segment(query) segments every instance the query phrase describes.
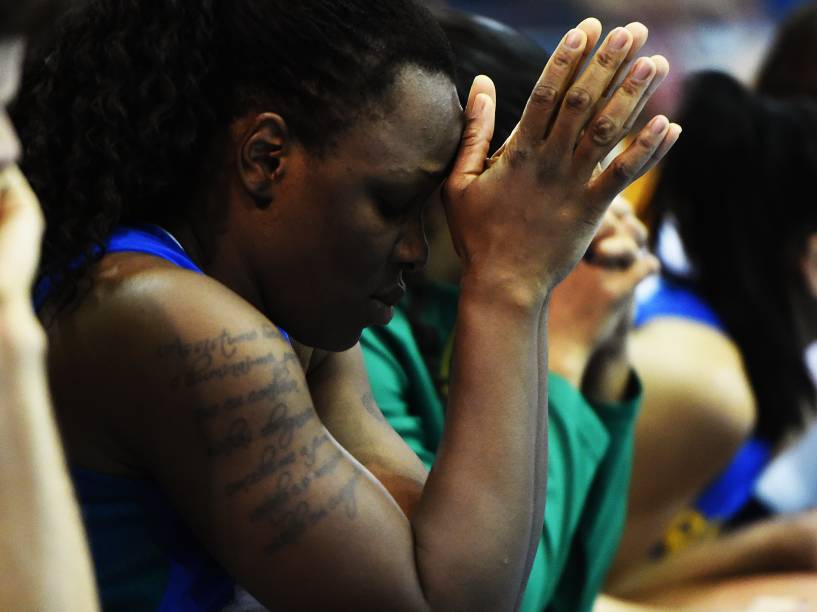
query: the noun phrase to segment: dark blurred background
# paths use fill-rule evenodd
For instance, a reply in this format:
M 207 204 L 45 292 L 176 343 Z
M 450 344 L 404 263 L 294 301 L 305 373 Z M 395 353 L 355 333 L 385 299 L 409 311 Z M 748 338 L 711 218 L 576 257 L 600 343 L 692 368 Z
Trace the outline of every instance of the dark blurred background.
M 641 21 L 650 28 L 651 35 L 644 54 L 661 53 L 669 59 L 672 67 L 670 80 L 660 91 L 650 110 L 671 113 L 678 86 L 686 73 L 705 68 L 722 69 L 751 84 L 761 58 L 768 45 L 775 26 L 789 11 L 803 4 L 804 0 L 450 0 L 426 0 L 429 5 L 454 7 L 492 17 L 513 26 L 531 36 L 550 51 L 565 32 L 585 17 L 593 16 L 601 19 L 606 31 L 618 25 L 624 25 L 632 21 Z

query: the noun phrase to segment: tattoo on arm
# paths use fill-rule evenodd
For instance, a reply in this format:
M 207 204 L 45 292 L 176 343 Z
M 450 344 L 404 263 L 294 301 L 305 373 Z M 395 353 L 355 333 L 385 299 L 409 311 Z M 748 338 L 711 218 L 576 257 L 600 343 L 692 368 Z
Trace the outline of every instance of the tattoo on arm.
M 357 485 L 362 473 L 358 467 L 343 465 L 343 452 L 330 443 L 330 435 L 314 426 L 318 418 L 312 405 L 294 410 L 287 398 L 303 389 L 290 371 L 290 361 L 298 363 L 297 356 L 290 350 L 279 356 L 271 352 L 258 356 L 246 356 L 242 350 L 262 340 L 281 336 L 273 327 L 264 327 L 237 333 L 223 330 L 221 334 L 186 343 L 178 338 L 158 348 L 158 355 L 174 372 L 170 380 L 172 390 L 189 390 L 205 384 L 230 379 L 239 379 L 263 371 L 268 382 L 242 394 L 219 399 L 193 408 L 193 415 L 207 441 L 207 456 L 214 461 L 246 456 L 249 469 L 244 475 L 229 482 L 223 488 L 224 497 L 230 499 L 249 494 L 264 483 L 274 483 L 270 490 L 250 512 L 246 519 L 253 523 L 265 524 L 272 528 L 272 540 L 262 543 L 264 552 L 271 555 L 292 544 L 333 513 L 341 512 L 349 521 L 357 517 Z M 317 493 L 315 484 L 332 475 L 339 483 L 331 494 Z M 363 405 L 372 416 L 385 422 L 371 394 L 362 396 Z M 296 445 L 295 441 L 307 439 L 306 443 Z

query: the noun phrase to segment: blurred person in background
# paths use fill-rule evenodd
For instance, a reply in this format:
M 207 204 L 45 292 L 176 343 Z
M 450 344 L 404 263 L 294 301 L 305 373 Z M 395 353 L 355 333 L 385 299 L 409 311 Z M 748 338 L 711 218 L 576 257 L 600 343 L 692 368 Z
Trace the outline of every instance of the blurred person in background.
M 86 612 L 98 608 L 89 554 L 52 413 L 47 386 L 45 362 L 46 340 L 31 304 L 31 287 L 39 258 L 43 221 L 37 200 L 16 165 L 21 148 L 6 109 L 17 91 L 25 48 L 25 37 L 59 8 L 57 1 L 0 0 L 0 610 Z
M 756 89 L 762 94 L 783 100 L 808 99 L 817 102 L 817 64 L 813 61 L 817 53 L 817 2 L 808 2 L 790 14 L 780 26 L 769 51 L 762 64 L 756 79 Z M 755 492 L 755 514 L 774 513 L 790 513 L 817 507 L 817 422 L 813 422 L 809 430 L 791 442 L 789 446 L 762 474 Z M 817 345 L 812 344 L 806 355 L 812 377 L 817 376 Z
M 817 335 L 817 209 L 805 197 L 817 168 L 817 110 L 808 103 L 780 103 L 765 99 L 721 73 L 703 73 L 688 82 L 680 114 L 685 126 L 685 139 L 663 166 L 652 207 L 659 228 L 658 253 L 663 265 L 661 278 L 640 306 L 632 342 L 633 358 L 645 386 L 644 410 L 638 425 L 628 521 L 610 584 L 615 593 L 634 595 L 641 589 L 660 589 L 675 581 L 780 570 L 814 570 L 817 559 L 813 514 L 771 522 L 691 550 L 690 554 L 650 568 L 652 562 L 714 534 L 741 511 L 750 498 L 759 474 L 790 436 L 799 431 L 814 411 L 814 387 L 806 369 L 804 350 Z
M 632 371 L 626 345 L 634 289 L 640 280 L 657 270 L 657 261 L 645 251 L 646 230 L 622 201 L 612 205 L 586 259 L 553 291 L 548 322 L 549 405 L 548 496 L 544 527 L 521 610 L 531 612 L 548 609 L 575 612 L 590 609 L 597 598 L 623 526 L 630 469 L 633 429 L 641 397 L 640 386 Z M 426 273 L 410 277 L 408 294 L 389 326 L 366 329 L 361 340 L 374 399 L 388 421 L 430 468 L 441 442 L 451 371 L 451 361 L 462 267 L 450 237 L 443 208 L 437 205 L 426 212 L 431 255 Z M 471 81 L 480 73 L 492 76 L 500 93 L 491 152 L 496 150 L 509 138 L 525 106 L 530 90 L 548 57 L 541 47 L 511 28 L 487 18 L 450 10 L 436 13 L 455 51 L 460 99 L 466 102 Z M 620 71 L 633 81 L 643 67 L 650 82 L 645 98 L 662 82 L 670 68 L 663 57 L 657 56 Z M 639 24 L 628 25 L 636 42 L 630 56 L 646 41 L 646 30 Z M 595 38 L 600 26 L 594 22 Z
M 36 55 L 15 108 L 26 140 L 26 167 L 49 219 L 40 296 L 49 336 L 52 388 L 91 540 L 106 609 L 216 609 L 233 601 L 239 584 L 270 609 L 441 610 L 512 610 L 519 602 L 543 527 L 546 464 L 546 315 L 550 293 L 584 253 L 610 201 L 633 177 L 659 160 L 678 135 L 665 117 L 656 117 L 607 172 L 592 171 L 618 142 L 649 81 L 629 82 L 596 108 L 636 41 L 630 30 L 616 28 L 584 72 L 579 71 L 600 33 L 584 24 L 568 32 L 541 76 L 514 136 L 491 162 L 486 161 L 494 120 L 495 88 L 487 77 L 475 80 L 463 118 L 454 83 L 450 47 L 432 16 L 412 2 L 247 0 L 149 3 L 92 0 L 61 25 L 59 39 Z M 449 405 L 440 455 L 431 474 L 384 421 L 371 397 L 357 342 L 364 326 L 387 323 L 403 290 L 402 275 L 422 265 L 427 255 L 421 210 L 442 184 L 452 234 L 464 267 Z

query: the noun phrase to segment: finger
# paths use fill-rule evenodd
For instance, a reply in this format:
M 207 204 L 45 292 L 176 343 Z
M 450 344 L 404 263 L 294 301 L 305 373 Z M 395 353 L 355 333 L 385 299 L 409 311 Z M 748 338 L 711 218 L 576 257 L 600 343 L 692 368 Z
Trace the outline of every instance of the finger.
M 678 140 L 682 132 L 681 126 L 675 123 L 671 123 L 666 135 L 661 144 L 644 167 L 638 173 L 635 180 L 641 177 L 648 172 L 664 158 Z
M 646 247 L 649 237 L 649 233 L 645 224 L 633 214 L 631 213 L 620 219 L 625 226 L 628 234 L 633 239 L 640 249 Z
M 587 18 L 580 23 L 576 28 L 583 30 L 587 36 L 587 42 L 582 53 L 581 58 L 577 66 L 577 71 L 581 69 L 593 51 L 601 36 L 602 30 L 602 24 L 597 18 Z
M 592 117 L 595 108 L 631 48 L 633 37 L 631 32 L 625 28 L 616 28 L 610 33 L 585 70 L 572 86 L 567 91 L 548 140 L 548 147 L 557 151 L 566 150 L 572 151 L 584 127 Z
M 459 191 L 465 188 L 473 179 L 484 171 L 488 152 L 494 128 L 495 116 L 495 91 L 492 81 L 486 77 L 480 76 L 475 80 L 471 90 L 465 112 L 465 123 L 459 151 L 450 176 L 447 182 L 447 190 Z
M 587 37 L 583 52 L 580 59 L 576 64 L 572 74 L 568 81 L 572 81 L 576 74 L 581 68 L 598 42 L 602 31 L 602 26 L 600 21 L 595 18 L 588 18 L 580 22 L 576 29 L 583 30 Z M 507 139 L 491 157 L 492 162 L 499 158 L 503 153 L 509 144 L 514 138 L 519 128 L 519 124 L 517 124 Z
M 591 262 L 596 265 L 607 268 L 613 268 L 626 269 L 641 256 L 642 250 L 631 237 L 623 235 L 614 235 L 603 240 L 594 245 L 593 254 Z
M 657 70 L 652 81 L 628 120 L 624 126 L 624 132 L 629 133 L 637 119 L 652 96 L 668 75 L 670 68 L 669 62 L 662 55 L 655 55 L 650 58 L 655 64 Z
M 535 147 L 544 139 L 560 102 L 571 81 L 573 75 L 579 64 L 588 41 L 586 32 L 578 27 L 567 33 L 551 56 L 531 94 L 520 121 L 517 132 L 519 144 L 524 147 Z
M 612 202 L 608 210 L 615 215 L 619 219 L 624 219 L 630 216 L 633 216 L 632 206 L 626 198 L 618 196 L 612 200 Z
M 638 22 L 633 22 L 624 27 L 629 30 L 633 36 L 633 43 L 623 63 L 612 80 L 610 85 L 604 93 L 603 98 L 609 97 L 621 84 L 626 76 L 635 57 L 647 41 L 649 33 L 647 27 Z
M 665 143 L 665 139 L 670 131 L 670 124 L 665 116 L 659 115 L 648 123 L 626 149 L 613 160 L 601 175 L 591 181 L 590 189 L 601 202 L 609 201 L 640 175 L 649 164 L 653 162 L 657 153 Z
M 574 157 L 578 170 L 590 174 L 597 163 L 607 155 L 624 134 L 624 126 L 641 100 L 655 75 L 656 67 L 651 58 L 641 57 L 634 65 L 628 76 L 606 105 L 596 116 L 585 131 L 576 149 Z
M 660 270 L 660 262 L 654 255 L 645 255 L 634 262 L 631 267 L 623 272 L 622 284 L 627 288 L 628 293 L 634 291 L 637 286 L 645 279 L 650 276 L 657 274 Z
M 476 98 L 481 92 L 487 95 L 496 103 L 496 89 L 492 80 L 487 75 L 479 75 L 475 77 L 470 90 L 465 110 L 467 116 L 469 110 L 473 109 Z

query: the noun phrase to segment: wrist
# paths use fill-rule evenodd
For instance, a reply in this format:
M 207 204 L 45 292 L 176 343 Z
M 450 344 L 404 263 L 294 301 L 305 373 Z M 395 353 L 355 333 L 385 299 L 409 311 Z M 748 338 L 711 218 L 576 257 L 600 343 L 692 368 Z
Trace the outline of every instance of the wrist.
M 539 315 L 545 307 L 549 298 L 549 292 L 545 291 L 531 283 L 522 281 L 511 275 L 484 271 L 470 270 L 463 274 L 460 281 L 460 300 L 464 299 L 494 304 L 498 306 L 505 307 L 526 314 Z

